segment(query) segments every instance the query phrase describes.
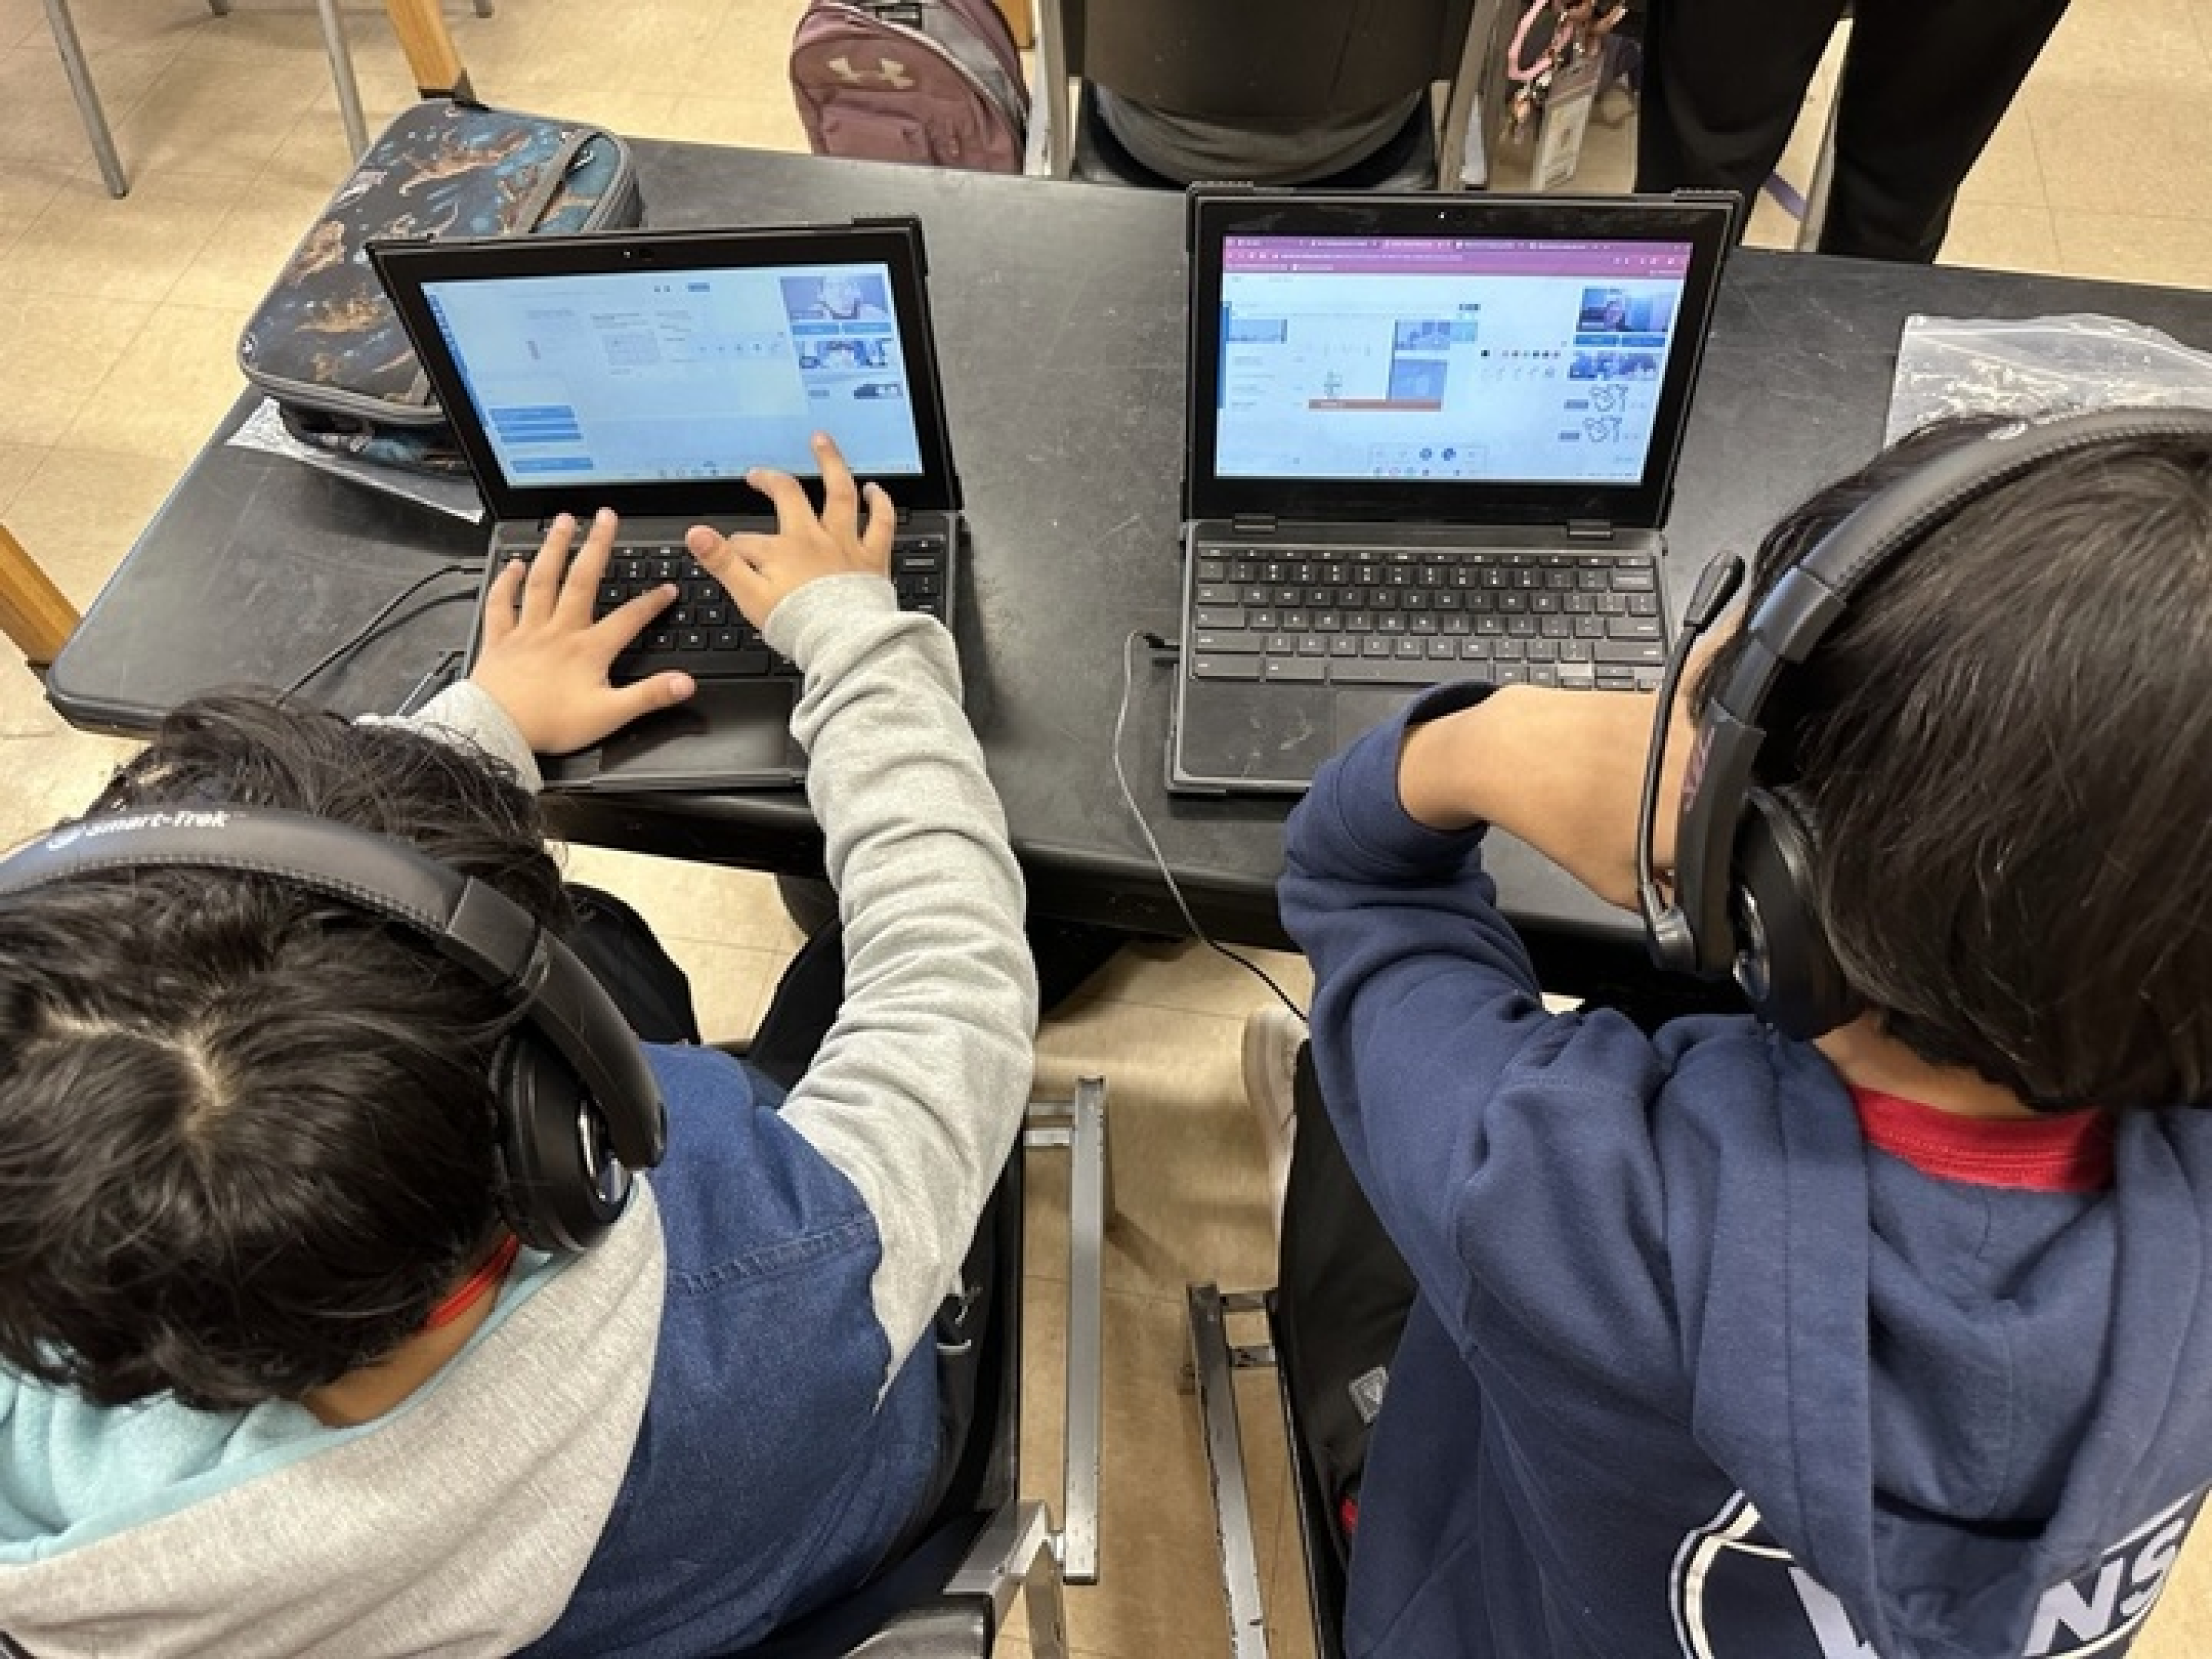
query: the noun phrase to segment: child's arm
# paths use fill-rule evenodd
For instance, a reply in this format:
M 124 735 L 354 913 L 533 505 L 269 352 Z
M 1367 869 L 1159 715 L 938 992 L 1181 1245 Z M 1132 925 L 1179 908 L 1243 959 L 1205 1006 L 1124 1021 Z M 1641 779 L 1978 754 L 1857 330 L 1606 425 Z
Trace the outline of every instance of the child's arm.
M 1655 708 L 1646 696 L 1510 686 L 1471 707 L 1411 728 L 1400 754 L 1397 789 L 1408 815 L 1432 830 L 1454 830 L 1494 823 L 1546 854 L 1607 902 L 1629 908 L 1635 905 L 1635 839 L 1638 802 Z M 1662 872 L 1671 867 L 1678 799 L 1690 739 L 1679 726 L 1670 738 L 1655 828 L 1655 863 Z
M 687 543 L 775 647 L 802 668 L 805 687 L 793 726 L 810 754 L 808 795 L 822 826 L 846 928 L 847 999 L 816 1062 L 792 1092 L 781 1115 L 858 1188 L 878 1226 L 883 1253 L 872 1290 L 896 1367 L 920 1338 L 955 1278 L 981 1209 L 1018 1128 L 1031 1082 L 1036 990 L 1024 926 L 1024 894 L 1000 807 L 962 706 L 951 638 L 933 619 L 901 612 L 885 573 L 895 520 L 889 500 L 871 486 L 864 529 L 860 493 L 834 444 L 817 438 L 826 495 L 818 518 L 794 479 L 763 470 L 750 478 L 778 508 L 779 533 L 727 538 L 696 527 Z M 558 526 L 532 563 L 502 575 L 520 603 L 487 607 L 493 617 L 470 680 L 443 692 L 410 721 L 473 743 L 537 787 L 532 750 L 552 753 L 594 740 L 638 714 L 689 696 L 688 678 L 666 675 L 641 687 L 611 688 L 606 666 L 667 601 L 649 594 L 595 622 L 590 606 L 615 524 L 603 514 L 570 562 L 571 532 Z
M 604 617 L 594 617 L 597 592 L 618 526 L 613 512 L 597 513 L 578 546 L 576 521 L 565 514 L 556 519 L 532 560 L 512 562 L 494 578 L 477 659 L 468 678 L 451 685 L 410 716 L 367 716 L 372 722 L 390 719 L 432 736 L 475 747 L 512 770 L 519 782 L 534 793 L 543 786 L 535 755 L 567 753 L 594 743 L 635 718 L 683 702 L 696 689 L 690 676 L 671 672 L 617 687 L 609 679 L 611 664 L 674 599 L 673 584 L 634 598 Z
M 1019 1128 L 1031 1082 L 1036 991 L 1024 926 L 1024 891 L 978 745 L 961 709 L 958 670 L 950 635 L 933 618 L 899 611 L 885 570 L 893 520 L 888 499 L 871 489 L 866 535 L 858 535 L 858 495 L 834 447 L 818 439 L 826 499 L 818 521 L 797 483 L 778 473 L 755 478 L 779 510 L 780 534 L 722 538 L 695 529 L 689 544 L 806 678 L 793 728 L 809 752 L 807 793 L 825 834 L 827 865 L 845 922 L 847 998 L 817 1058 L 790 1094 L 781 1117 L 856 1186 L 877 1222 L 883 1249 L 872 1292 L 896 1368 L 922 1334 L 955 1277 L 984 1200 Z
M 1601 1352 L 1662 1353 L 1668 1338 L 1652 1287 L 1664 1270 L 1663 1219 L 1646 1113 L 1665 1076 L 1660 1055 L 1628 1021 L 1548 1014 L 1525 948 L 1497 906 L 1495 884 L 1480 862 L 1486 814 L 1616 896 L 1630 891 L 1635 806 L 1652 702 L 1643 696 L 1461 686 L 1434 693 L 1327 765 L 1291 821 L 1281 898 L 1286 925 L 1315 967 L 1314 1045 L 1323 1097 L 1354 1171 L 1437 1309 L 1455 1323 L 1481 1286 L 1503 1297 L 1529 1297 L 1528 1318 Z M 1563 1297 L 1561 1274 L 1582 1289 Z

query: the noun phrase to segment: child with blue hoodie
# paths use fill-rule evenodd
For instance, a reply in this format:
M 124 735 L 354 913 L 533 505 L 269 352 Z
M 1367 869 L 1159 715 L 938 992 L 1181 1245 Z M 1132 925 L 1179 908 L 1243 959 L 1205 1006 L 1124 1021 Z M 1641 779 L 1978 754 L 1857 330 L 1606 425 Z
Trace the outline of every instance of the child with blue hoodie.
M 1323 1447 L 1350 1530 L 1347 1651 L 1398 1659 L 2033 1659 L 2122 1653 L 2149 1614 L 2212 1480 L 2212 419 L 2177 411 L 2061 428 L 1937 429 L 1905 441 L 1784 520 L 1753 561 L 1743 624 L 1724 625 L 1671 734 L 1650 850 L 1663 880 L 1683 847 L 1680 902 L 1694 902 L 1690 825 L 1729 755 L 1725 723 L 1757 718 L 1756 811 L 1787 814 L 1810 938 L 1794 940 L 1734 818 L 1732 942 L 1750 969 L 1808 945 L 1832 958 L 1826 1013 L 1682 1018 L 1648 1030 L 1616 1012 L 1550 1012 L 1481 860 L 1488 826 L 1522 837 L 1615 903 L 1638 902 L 1638 815 L 1654 714 L 1648 698 L 1470 684 L 1431 693 L 1330 763 L 1291 819 L 1282 906 L 1317 975 L 1310 1053 L 1299 1058 L 1283 1282 L 1292 1329 L 1319 1352 L 1340 1307 L 1364 1320 L 1396 1297 L 1374 1352 L 1293 1380 L 1324 1419 L 1350 1388 L 1375 1421 L 1364 1452 Z M 1813 592 L 1799 568 L 1941 471 L 1982 477 L 2024 441 L 2036 460 L 1898 521 L 1897 551 L 1842 601 Z M 1753 711 L 1719 707 L 1748 660 L 1820 605 L 1826 628 Z M 1248 1032 L 1248 1080 L 1288 1097 L 1291 1048 Z M 1340 1214 L 1325 1249 L 1304 1223 Z

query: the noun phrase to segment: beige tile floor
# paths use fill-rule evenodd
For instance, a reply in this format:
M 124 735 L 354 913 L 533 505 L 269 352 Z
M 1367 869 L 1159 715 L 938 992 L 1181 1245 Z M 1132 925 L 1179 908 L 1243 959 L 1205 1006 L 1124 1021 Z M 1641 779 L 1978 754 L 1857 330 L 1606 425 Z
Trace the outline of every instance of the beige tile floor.
M 73 0 L 133 185 L 120 203 L 101 190 L 36 0 L 0 0 L 0 513 L 81 604 L 91 599 L 238 388 L 231 348 L 240 322 L 348 162 L 312 7 L 306 0 L 242 0 L 221 21 L 193 0 Z M 1192 1277 L 1257 1285 L 1271 1271 L 1258 1143 L 1242 1103 L 1236 1059 L 1240 1020 L 1266 994 L 1219 959 L 1194 948 L 1130 948 L 1041 1038 L 1041 1071 L 1048 1086 L 1096 1068 L 1110 1078 L 1120 1212 L 1109 1245 L 1104 1578 L 1070 1598 L 1074 1645 L 1097 1659 L 1226 1652 L 1194 1408 L 1182 1392 L 1182 1285 Z M 2212 160 L 2193 114 L 2212 98 L 2212 11 L 2195 0 L 2080 0 L 1964 192 L 1947 258 L 1961 263 L 2197 286 L 2212 283 Z M 505 0 L 489 21 L 448 8 L 478 90 L 500 103 L 592 117 L 629 133 L 777 148 L 804 148 L 783 78 L 783 52 L 799 0 Z M 764 878 L 578 849 L 574 869 L 634 896 L 690 969 L 713 1030 L 750 1030 L 794 937 Z M 69 731 L 45 708 L 29 676 L 0 673 L 0 845 L 79 803 L 125 746 Z M 1040 1156 L 1029 1311 L 1035 1356 L 1027 1462 L 1041 1495 L 1055 1492 L 1059 1324 L 1065 1293 L 1055 1153 Z M 1284 1650 L 1297 1654 L 1297 1556 L 1264 1379 L 1240 1385 L 1260 1472 L 1256 1513 Z M 2138 1653 L 2163 1659 L 2212 1650 L 2212 1548 L 2199 1548 Z M 359 73 L 373 125 L 409 101 L 411 84 L 376 7 L 350 9 Z M 1626 127 L 1593 129 L 1583 182 L 1616 188 L 1630 175 Z M 1753 224 L 1756 240 L 1786 244 L 1793 228 L 1767 204 Z M 1801 138 L 1788 168 L 1802 185 L 1810 149 Z

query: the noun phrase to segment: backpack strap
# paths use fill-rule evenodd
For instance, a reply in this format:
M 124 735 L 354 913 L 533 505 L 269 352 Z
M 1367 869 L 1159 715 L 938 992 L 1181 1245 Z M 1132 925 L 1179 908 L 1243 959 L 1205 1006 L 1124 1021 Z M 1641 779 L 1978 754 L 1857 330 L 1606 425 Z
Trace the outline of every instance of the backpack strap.
M 598 135 L 596 128 L 580 127 L 565 131 L 561 145 L 550 158 L 528 192 L 520 198 L 501 227 L 503 235 L 528 234 L 563 185 L 579 155 Z

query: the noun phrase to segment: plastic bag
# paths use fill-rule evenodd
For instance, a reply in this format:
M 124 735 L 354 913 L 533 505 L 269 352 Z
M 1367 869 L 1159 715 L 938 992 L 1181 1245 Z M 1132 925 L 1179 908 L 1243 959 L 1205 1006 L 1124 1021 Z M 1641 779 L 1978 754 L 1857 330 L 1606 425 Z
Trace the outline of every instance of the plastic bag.
M 2212 355 L 2182 345 L 2158 330 L 2101 315 L 2075 314 L 2025 319 L 1978 319 L 1911 315 L 1905 325 L 1893 386 L 1885 442 L 1944 416 L 1991 413 L 2031 417 L 2110 405 L 2212 407 Z

